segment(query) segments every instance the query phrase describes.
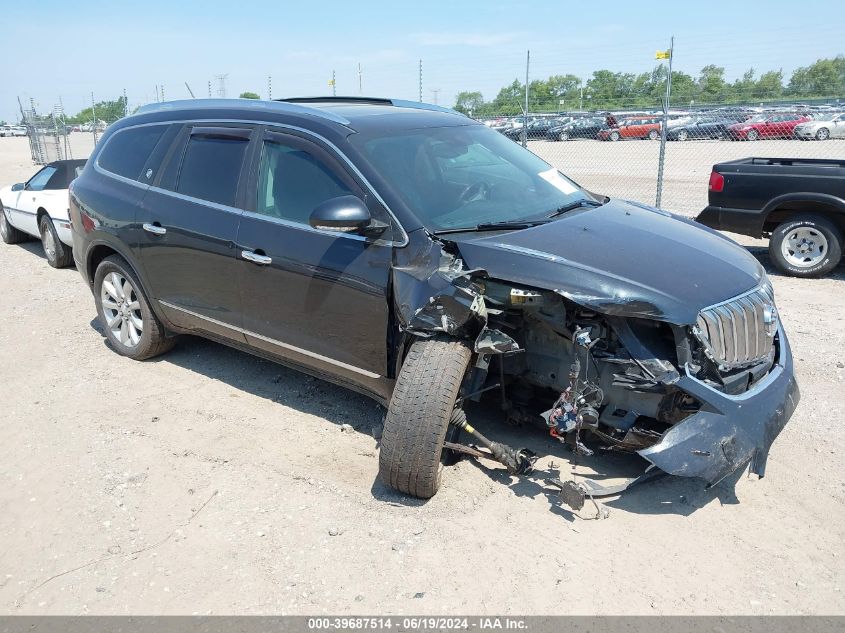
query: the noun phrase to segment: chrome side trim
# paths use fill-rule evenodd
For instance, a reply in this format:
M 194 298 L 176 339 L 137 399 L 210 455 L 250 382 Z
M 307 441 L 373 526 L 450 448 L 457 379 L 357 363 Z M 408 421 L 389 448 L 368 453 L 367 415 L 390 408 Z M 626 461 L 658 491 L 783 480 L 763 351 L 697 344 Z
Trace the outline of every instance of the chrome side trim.
M 381 375 L 310 351 L 302 348 L 296 347 L 251 331 L 199 314 L 168 302 L 159 300 L 158 303 L 168 308 L 182 312 L 196 318 L 207 321 L 239 333 L 259 339 L 284 349 L 351 371 L 367 377 L 375 379 L 382 378 Z
M 296 126 L 272 121 L 231 119 L 176 119 L 178 120 L 159 121 L 126 126 L 114 132 L 109 138 L 106 143 L 110 142 L 113 137 L 129 129 L 158 125 L 183 124 L 198 124 L 218 123 L 262 125 L 301 133 L 328 146 L 355 174 L 373 196 L 384 208 L 392 219 L 395 225 L 401 233 L 401 241 L 384 242 L 398 248 L 406 246 L 409 242 L 408 234 L 393 212 L 382 197 L 353 162 L 333 143 L 324 137 L 309 130 Z M 145 190 L 150 189 L 163 194 L 180 196 L 188 200 L 203 204 L 208 204 L 224 210 L 231 210 L 232 208 L 191 197 L 155 187 L 112 173 L 99 165 L 99 157 L 105 146 L 97 151 L 97 156 L 93 163 L 96 172 L 114 178 L 122 182 L 136 186 Z M 354 238 L 366 240 L 366 237 L 312 229 L 318 233 L 338 237 Z M 254 214 L 263 219 L 267 219 L 266 215 Z M 238 209 L 234 209 L 239 213 L 251 213 Z M 304 228 L 304 225 L 296 225 Z

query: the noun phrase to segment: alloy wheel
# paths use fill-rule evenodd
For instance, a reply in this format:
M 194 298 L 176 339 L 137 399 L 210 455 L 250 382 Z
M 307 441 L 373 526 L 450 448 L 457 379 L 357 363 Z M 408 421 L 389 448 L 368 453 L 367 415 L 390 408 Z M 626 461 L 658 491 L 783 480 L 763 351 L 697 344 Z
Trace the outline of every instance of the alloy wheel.
M 56 257 L 56 245 L 52 230 L 45 224 L 42 228 L 42 243 L 46 254 L 49 260 L 53 261 Z
M 817 266 L 828 254 L 828 242 L 823 233 L 814 228 L 804 226 L 796 228 L 787 235 L 781 246 L 781 252 L 784 258 L 791 264 L 799 268 L 811 268 Z
M 111 272 L 102 280 L 100 297 L 104 315 L 107 321 L 106 326 L 116 340 L 126 347 L 133 348 L 139 344 L 143 333 L 144 325 L 140 304 L 136 290 L 128 279 L 118 272 Z
M 677 139 L 680 141 L 686 141 L 688 137 L 688 132 L 684 130 L 678 132 Z
M 5 214 L 5 210 L 0 210 L 0 234 L 4 240 L 8 239 L 9 235 L 9 228 Z
M 826 140 L 829 138 L 830 134 L 828 129 L 826 128 L 822 128 L 817 131 L 816 136 L 817 140 Z

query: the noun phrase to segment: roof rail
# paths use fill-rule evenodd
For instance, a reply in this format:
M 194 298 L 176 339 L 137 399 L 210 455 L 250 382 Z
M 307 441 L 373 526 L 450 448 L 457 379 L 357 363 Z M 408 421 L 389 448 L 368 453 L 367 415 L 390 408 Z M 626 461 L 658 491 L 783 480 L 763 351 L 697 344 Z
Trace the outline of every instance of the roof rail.
M 315 96 L 313 97 L 296 97 L 275 99 L 275 101 L 289 103 L 323 103 L 327 102 L 334 103 L 348 103 L 378 105 L 394 105 L 393 101 L 387 98 L 369 97 L 339 96 Z
M 238 108 L 254 110 L 265 110 L 309 115 L 326 119 L 345 125 L 350 124 L 349 120 L 335 113 L 319 108 L 309 107 L 306 102 L 300 103 L 262 100 L 244 99 L 192 99 L 146 104 L 137 109 L 136 114 L 175 110 L 194 109 Z

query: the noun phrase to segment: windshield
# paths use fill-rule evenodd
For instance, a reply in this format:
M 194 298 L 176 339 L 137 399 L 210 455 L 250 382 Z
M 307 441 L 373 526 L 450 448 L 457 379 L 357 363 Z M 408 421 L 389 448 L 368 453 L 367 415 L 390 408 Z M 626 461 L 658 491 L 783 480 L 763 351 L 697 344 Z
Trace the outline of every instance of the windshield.
M 502 135 L 482 125 L 416 129 L 382 135 L 378 133 L 353 135 L 350 140 L 384 179 L 397 197 L 401 199 L 428 229 L 436 231 L 475 226 L 481 223 L 518 221 L 544 218 L 561 208 L 579 200 L 593 200 L 590 196 L 548 164 Z

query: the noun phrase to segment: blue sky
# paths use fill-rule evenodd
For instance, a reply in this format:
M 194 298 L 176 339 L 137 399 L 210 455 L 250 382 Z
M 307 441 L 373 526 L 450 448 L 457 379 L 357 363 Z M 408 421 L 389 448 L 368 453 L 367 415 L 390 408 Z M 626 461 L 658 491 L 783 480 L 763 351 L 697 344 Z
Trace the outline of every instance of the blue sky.
M 479 90 L 491 99 L 501 86 L 525 75 L 525 50 L 532 50 L 532 78 L 570 72 L 585 77 L 598 68 L 640 73 L 654 67 L 654 50 L 667 47 L 670 35 L 676 35 L 675 67 L 695 75 L 707 62 L 724 66 L 731 80 L 751 66 L 759 72 L 782 67 L 786 73 L 819 58 L 845 53 L 840 1 L 818 0 L 805 6 L 793 1 L 739 2 L 574 2 L 465 0 L 414 2 L 286 1 L 152 0 L 121 2 L 5 0 L 3 12 L 3 52 L 0 61 L 0 119 L 17 119 L 17 97 L 34 98 L 40 110 L 48 110 L 61 98 L 68 112 L 76 112 L 87 104 L 92 90 L 98 100 L 118 97 L 125 88 L 132 107 L 155 99 L 155 86 L 163 83 L 167 100 L 189 97 L 183 82 L 188 82 L 197 96 L 207 96 L 207 81 L 225 72 L 229 97 L 248 89 L 267 97 L 267 75 L 272 75 L 274 97 L 331 93 L 327 83 L 335 69 L 338 94 L 358 94 L 357 63 L 362 63 L 363 94 L 418 99 L 418 59 L 423 58 L 423 99 L 449 105 L 461 89 Z

